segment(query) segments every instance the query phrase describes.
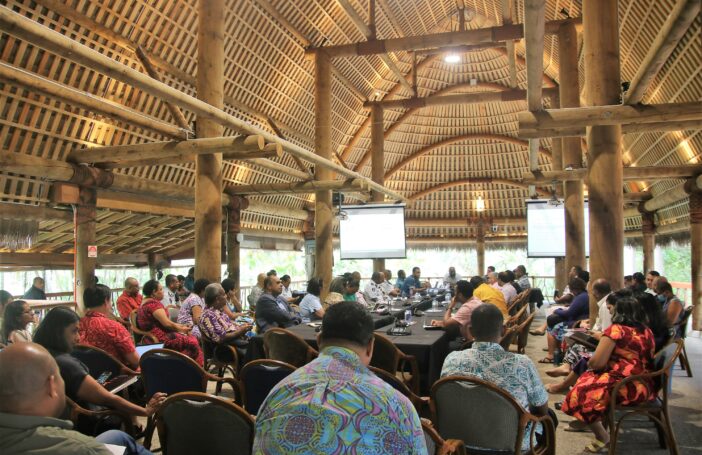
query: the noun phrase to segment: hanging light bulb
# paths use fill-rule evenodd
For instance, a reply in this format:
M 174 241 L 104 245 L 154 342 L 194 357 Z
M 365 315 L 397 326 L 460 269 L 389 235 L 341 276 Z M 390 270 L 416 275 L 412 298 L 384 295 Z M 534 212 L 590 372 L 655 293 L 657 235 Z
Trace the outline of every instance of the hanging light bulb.
M 475 207 L 477 212 L 481 212 L 485 211 L 485 202 L 482 197 L 483 196 L 478 196 L 477 200 L 475 202 Z
M 461 59 L 460 55 L 454 53 L 450 53 L 445 55 L 444 60 L 447 63 L 453 64 L 458 63 L 462 60 Z

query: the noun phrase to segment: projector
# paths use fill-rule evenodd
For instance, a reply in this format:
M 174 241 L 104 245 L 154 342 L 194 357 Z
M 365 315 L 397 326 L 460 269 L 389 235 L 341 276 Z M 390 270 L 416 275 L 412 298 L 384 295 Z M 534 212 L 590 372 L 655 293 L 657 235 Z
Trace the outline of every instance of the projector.
M 556 198 L 552 198 L 547 201 L 548 205 L 553 206 L 558 206 L 562 205 L 563 202 Z

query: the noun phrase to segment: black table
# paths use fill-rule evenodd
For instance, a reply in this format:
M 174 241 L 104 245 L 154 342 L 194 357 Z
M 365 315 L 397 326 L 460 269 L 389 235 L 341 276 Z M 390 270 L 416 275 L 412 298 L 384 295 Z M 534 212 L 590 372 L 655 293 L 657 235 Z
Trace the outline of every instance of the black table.
M 427 395 L 432 384 L 439 379 L 443 362 L 449 351 L 450 336 L 442 330 L 426 330 L 422 327 L 424 318 L 420 316 L 412 318 L 415 322 L 411 327 L 411 335 L 401 336 L 392 336 L 387 334 L 387 330 L 392 327 L 393 318 L 381 326 L 377 325 L 384 321 L 388 321 L 387 316 L 383 317 L 373 314 L 376 325 L 376 332 L 387 337 L 403 352 L 408 355 L 412 355 L 416 357 L 420 373 L 420 393 Z M 286 329 L 302 338 L 313 348 L 318 349 L 317 340 L 318 331 L 306 324 L 301 324 Z M 247 359 L 252 360 L 264 357 L 262 336 L 255 336 L 250 341 L 247 354 Z M 421 305 L 426 306 L 426 302 L 422 301 L 408 306 L 393 307 L 392 313 L 402 312 L 406 309 Z M 426 317 L 427 321 L 434 319 L 441 319 L 443 315 L 443 310 L 437 312 L 427 313 Z

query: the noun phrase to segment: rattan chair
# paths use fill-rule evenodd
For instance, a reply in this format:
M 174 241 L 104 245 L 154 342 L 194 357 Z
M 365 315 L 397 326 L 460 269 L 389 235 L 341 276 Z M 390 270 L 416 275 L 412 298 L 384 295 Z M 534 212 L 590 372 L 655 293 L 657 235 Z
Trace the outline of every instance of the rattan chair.
M 687 328 L 689 319 L 692 313 L 693 307 L 688 307 L 684 312 L 683 317 L 680 323 L 681 328 L 681 332 L 682 350 L 679 357 L 680 364 L 682 369 L 686 371 L 688 377 L 694 377 L 690 366 L 689 359 L 688 355 L 686 351 L 685 340 L 687 332 Z
M 160 442 L 164 455 L 185 455 L 197 453 L 206 454 L 250 454 L 253 446 L 255 423 L 252 417 L 243 409 L 230 401 L 203 393 L 195 392 L 183 392 L 168 397 L 154 416 Z
M 543 445 L 533 445 L 525 452 L 532 455 L 555 455 L 555 426 L 550 416 L 535 416 L 523 408 L 509 393 L 493 384 L 474 377 L 464 376 L 448 376 L 434 383 L 431 390 L 431 399 L 432 421 L 439 434 L 446 439 L 460 439 L 465 443 L 467 453 L 472 453 L 477 448 L 481 448 L 480 453 L 487 451 L 522 454 L 522 442 L 524 433 L 528 431 L 533 442 L 537 424 L 541 423 L 543 434 Z
M 518 326 L 512 326 L 505 329 L 505 332 L 499 341 L 500 346 L 506 351 L 509 351 L 511 344 L 517 340 L 518 332 Z
M 385 371 L 390 374 L 401 377 L 401 379 L 415 395 L 419 393 L 419 369 L 416 357 L 412 355 L 408 355 L 402 352 L 394 343 L 384 336 L 374 332 L 375 339 L 374 344 L 373 354 L 369 365 Z M 407 371 L 409 368 L 409 376 Z
M 283 328 L 271 328 L 266 331 L 263 337 L 264 353 L 266 358 L 281 361 L 292 365 L 296 367 L 300 367 L 308 363 L 318 356 L 318 352 L 307 344 L 307 342 L 295 334 Z
M 629 376 L 616 383 L 611 393 L 611 400 L 607 416 L 610 435 L 609 455 L 614 455 L 616 451 L 618 434 L 624 420 L 635 415 L 644 415 L 654 422 L 658 435 L 660 448 L 668 448 L 671 454 L 677 455 L 679 452 L 668 410 L 668 399 L 672 377 L 672 371 L 674 364 L 681 352 L 683 345 L 682 340 L 675 340 L 659 351 L 654 358 L 655 371 L 646 374 Z M 616 403 L 621 388 L 634 381 L 646 380 L 647 379 L 654 380 L 657 393 L 656 398 L 650 402 L 634 405 L 626 406 Z
M 516 313 L 503 322 L 506 327 L 510 327 L 519 324 L 525 320 L 527 313 L 528 305 L 523 305 Z
M 516 340 L 513 340 L 513 344 L 516 343 L 517 347 L 517 352 L 524 355 L 528 341 L 529 331 L 535 317 L 536 313 L 535 312 L 530 315 L 521 323 L 517 327 L 517 333 Z

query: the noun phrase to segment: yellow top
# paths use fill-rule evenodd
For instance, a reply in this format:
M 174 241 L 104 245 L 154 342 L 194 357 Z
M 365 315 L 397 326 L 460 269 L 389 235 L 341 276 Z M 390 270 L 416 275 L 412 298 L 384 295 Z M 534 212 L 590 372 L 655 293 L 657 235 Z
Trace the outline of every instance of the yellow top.
M 485 303 L 489 303 L 495 305 L 502 313 L 505 320 L 509 317 L 506 304 L 503 293 L 499 290 L 484 283 L 473 290 L 473 295 Z

